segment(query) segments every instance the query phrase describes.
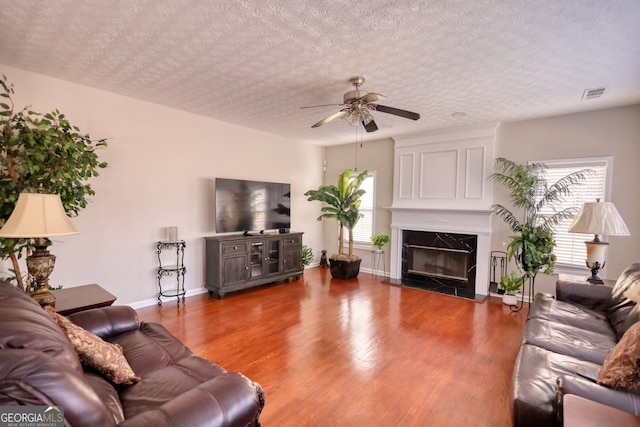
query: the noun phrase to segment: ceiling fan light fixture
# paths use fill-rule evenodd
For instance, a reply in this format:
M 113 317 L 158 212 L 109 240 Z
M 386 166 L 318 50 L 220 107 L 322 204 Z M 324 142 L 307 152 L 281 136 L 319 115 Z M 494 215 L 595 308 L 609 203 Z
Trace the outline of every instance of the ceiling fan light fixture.
M 352 126 L 362 125 L 367 132 L 376 132 L 378 129 L 371 111 L 377 111 L 413 120 L 418 120 L 421 116 L 417 113 L 382 105 L 376 103 L 387 98 L 380 94 L 361 90 L 360 87 L 364 82 L 364 77 L 360 76 L 354 76 L 350 80 L 355 89 L 344 94 L 343 99 L 343 104 L 335 104 L 345 106 L 341 110 L 323 119 L 311 127 L 316 128 L 321 126 L 339 117 L 340 117 Z M 318 107 L 324 105 L 319 105 L 311 107 Z
M 366 125 L 373 121 L 373 117 L 369 110 L 367 105 L 354 104 L 351 109 L 348 110 L 346 114 L 341 117 L 352 126 L 356 126 L 361 123 Z

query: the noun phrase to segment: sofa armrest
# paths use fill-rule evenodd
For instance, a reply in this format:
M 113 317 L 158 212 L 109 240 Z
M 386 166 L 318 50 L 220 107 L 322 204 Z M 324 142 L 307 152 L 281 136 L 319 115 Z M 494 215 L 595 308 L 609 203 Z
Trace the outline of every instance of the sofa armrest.
M 580 305 L 587 308 L 599 311 L 606 311 L 610 301 L 612 292 L 612 287 L 605 285 L 598 285 L 582 282 L 576 282 L 561 280 L 556 281 L 556 298 L 561 301 Z
M 262 388 L 239 373 L 226 373 L 206 382 L 195 388 L 167 402 L 156 409 L 146 411 L 126 420 L 119 425 L 123 427 L 143 427 L 152 426 L 156 427 L 199 426 L 259 426 L 259 416 L 264 405 L 264 398 Z
M 60 406 L 64 407 L 65 425 L 115 426 L 118 420 L 109 411 L 103 403 L 101 398 L 85 381 L 82 374 L 51 356 L 37 350 L 23 349 L 3 349 L 0 367 L 0 405 L 35 405 Z
M 140 324 L 136 311 L 132 308 L 128 306 L 110 306 L 82 311 L 68 315 L 67 318 L 77 325 L 104 339 L 126 332 L 139 329 Z
M 558 417 L 562 420 L 562 400 L 564 395 L 571 394 L 578 396 L 640 416 L 640 395 L 628 392 L 611 389 L 600 385 L 590 380 L 578 377 L 565 375 L 558 378 Z

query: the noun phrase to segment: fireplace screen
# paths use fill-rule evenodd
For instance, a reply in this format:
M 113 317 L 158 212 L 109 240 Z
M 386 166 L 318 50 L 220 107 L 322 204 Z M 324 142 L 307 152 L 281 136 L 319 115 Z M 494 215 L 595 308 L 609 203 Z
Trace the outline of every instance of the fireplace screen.
M 416 274 L 464 281 L 468 281 L 467 273 L 469 266 L 469 255 L 470 251 L 466 250 L 433 247 L 413 245 L 409 245 L 409 250 L 413 253 L 411 265 L 407 268 L 408 272 Z

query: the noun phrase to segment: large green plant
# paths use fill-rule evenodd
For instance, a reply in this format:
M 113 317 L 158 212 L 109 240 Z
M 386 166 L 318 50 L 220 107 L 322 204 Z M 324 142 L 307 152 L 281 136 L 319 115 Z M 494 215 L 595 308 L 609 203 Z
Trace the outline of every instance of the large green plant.
M 71 124 L 64 115 L 57 110 L 46 114 L 37 113 L 26 107 L 16 112 L 12 98 L 15 90 L 3 74 L 0 84 L 0 223 L 4 224 L 13 211 L 19 193 L 40 191 L 59 194 L 66 212 L 71 216 L 77 215 L 79 211 L 87 206 L 88 197 L 95 194 L 89 182 L 90 178 L 98 176 L 98 169 L 107 167 L 107 162 L 99 162 L 96 150 L 107 145 L 104 139 L 94 141 L 88 134 L 81 134 L 79 129 Z M 8 239 L 0 239 L 0 259 L 10 259 L 18 286 L 24 290 L 23 280 L 18 261 L 24 251 L 30 247 L 30 239 Z
M 365 194 L 365 190 L 360 187 L 369 174 L 365 171 L 352 178 L 353 170 L 347 169 L 339 175 L 338 181 L 337 185 L 322 185 L 316 190 L 310 190 L 305 193 L 309 201 L 317 200 L 325 203 L 329 206 L 322 207 L 322 214 L 317 218 L 319 221 L 330 218 L 338 220 L 339 226 L 339 255 L 353 258 L 353 229 L 362 216 L 359 210 L 361 203 L 361 197 Z M 349 243 L 347 255 L 344 251 L 344 227 L 348 230 Z
M 493 204 L 490 209 L 506 223 L 515 234 L 510 237 L 507 252 L 509 260 L 514 259 L 526 277 L 533 278 L 541 270 L 546 274 L 553 274 L 556 258 L 552 251 L 555 245 L 553 234 L 555 227 L 564 220 L 571 218 L 576 214 L 577 207 L 560 208 L 560 202 L 571 193 L 572 186 L 586 179 L 595 172 L 589 169 L 574 172 L 549 185 L 545 177 L 546 165 L 541 163 L 519 164 L 505 158 L 497 158 L 495 162 L 495 172 L 488 178 L 493 182 L 503 185 L 510 193 L 513 206 L 522 210 L 520 214 L 514 213 L 502 204 Z

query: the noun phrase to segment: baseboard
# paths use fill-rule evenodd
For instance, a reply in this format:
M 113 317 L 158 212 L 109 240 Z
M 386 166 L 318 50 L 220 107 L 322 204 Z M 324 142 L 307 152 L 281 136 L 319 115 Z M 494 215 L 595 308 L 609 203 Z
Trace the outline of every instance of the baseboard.
M 158 297 L 131 303 L 125 305 L 129 306 L 135 309 L 146 307 L 158 304 Z M 186 291 L 185 297 L 188 297 L 208 292 L 208 289 L 204 288 L 192 289 Z M 176 303 L 176 297 L 161 297 L 162 304 L 169 303 Z

